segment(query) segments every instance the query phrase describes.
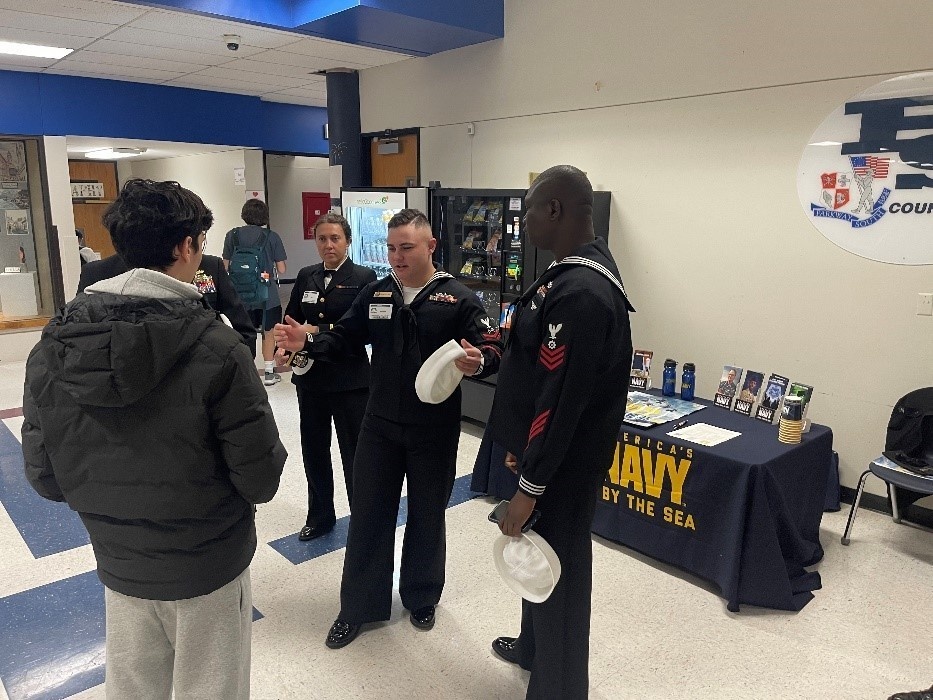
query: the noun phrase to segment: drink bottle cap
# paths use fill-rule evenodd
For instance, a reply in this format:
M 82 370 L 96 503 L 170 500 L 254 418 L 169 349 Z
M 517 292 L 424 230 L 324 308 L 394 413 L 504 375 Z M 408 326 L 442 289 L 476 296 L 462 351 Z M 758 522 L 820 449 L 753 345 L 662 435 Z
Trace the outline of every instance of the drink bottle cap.
M 677 363 L 674 359 L 667 358 L 664 363 L 664 367 L 676 367 Z
M 683 367 L 684 371 L 695 371 L 695 367 L 694 363 L 691 363 L 687 362 L 689 363 L 684 363 Z

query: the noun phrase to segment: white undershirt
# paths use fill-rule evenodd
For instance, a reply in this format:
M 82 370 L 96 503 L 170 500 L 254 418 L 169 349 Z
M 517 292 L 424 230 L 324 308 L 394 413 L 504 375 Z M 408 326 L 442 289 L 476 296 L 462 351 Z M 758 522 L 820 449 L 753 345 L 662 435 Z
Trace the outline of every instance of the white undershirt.
M 403 299 L 405 305 L 410 305 L 415 298 L 427 285 L 422 286 L 417 288 L 404 286 L 402 287 Z
M 325 290 L 329 287 L 333 277 L 333 273 L 339 270 L 349 257 L 345 255 L 345 257 L 337 267 L 333 269 L 324 268 L 325 274 L 324 280 L 324 284 Z

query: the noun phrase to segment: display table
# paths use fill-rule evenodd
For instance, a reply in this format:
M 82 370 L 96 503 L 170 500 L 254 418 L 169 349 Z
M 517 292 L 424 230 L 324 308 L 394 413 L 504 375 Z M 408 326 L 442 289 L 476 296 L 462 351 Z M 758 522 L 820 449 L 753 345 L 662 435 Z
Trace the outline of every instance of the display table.
M 710 402 L 698 399 L 706 408 L 687 417 L 687 424 L 706 423 L 743 433 L 738 437 L 714 447 L 705 447 L 668 437 L 673 422 L 645 429 L 622 425 L 617 452 L 600 492 L 592 532 L 715 583 L 734 613 L 743 604 L 795 611 L 802 609 L 821 585 L 819 574 L 804 569 L 823 558 L 819 529 L 832 463 L 832 431 L 816 424 L 797 446 L 778 442 L 778 427 L 713 406 Z M 509 499 L 514 493 L 518 479 L 502 466 L 504 452 L 485 435 L 480 449 L 471 487 L 475 491 Z
M 704 447 L 671 438 L 665 434 L 674 428 L 670 423 L 646 429 L 621 427 L 618 449 L 598 500 L 592 532 L 709 580 L 719 587 L 730 611 L 737 612 L 741 603 L 798 612 L 821 586 L 820 574 L 804 569 L 822 559 L 819 531 L 832 456 L 832 431 L 815 424 L 798 445 L 784 445 L 777 440 L 778 427 L 698 401 L 708 407 L 687 417 L 688 424 L 705 423 L 743 433 L 738 437 L 714 447 Z
M 0 273 L 0 313 L 7 317 L 33 317 L 38 315 L 36 272 L 20 272 L 18 273 Z

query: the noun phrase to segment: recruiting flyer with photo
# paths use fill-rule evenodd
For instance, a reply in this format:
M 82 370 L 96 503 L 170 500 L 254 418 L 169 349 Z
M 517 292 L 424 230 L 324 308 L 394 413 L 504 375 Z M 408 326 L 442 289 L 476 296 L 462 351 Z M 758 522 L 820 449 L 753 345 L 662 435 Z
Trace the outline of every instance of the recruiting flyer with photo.
M 626 423 L 640 427 L 649 427 L 678 419 L 705 408 L 703 405 L 670 397 L 655 396 L 635 391 L 629 391 L 627 401 L 626 415 L 623 420 Z

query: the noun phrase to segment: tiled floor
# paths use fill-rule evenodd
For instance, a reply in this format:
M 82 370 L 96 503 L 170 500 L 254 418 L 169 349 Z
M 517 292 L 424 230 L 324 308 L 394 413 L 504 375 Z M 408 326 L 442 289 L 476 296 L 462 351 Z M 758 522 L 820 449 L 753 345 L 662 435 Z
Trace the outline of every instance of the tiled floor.
M 708 585 L 603 540 L 594 539 L 594 583 L 590 697 L 599 700 L 771 698 L 883 699 L 897 690 L 918 689 L 933 683 L 933 533 L 891 523 L 890 517 L 861 511 L 850 548 L 839 545 L 846 511 L 824 516 L 822 541 L 827 554 L 818 567 L 825 588 L 797 615 L 747 607 L 733 615 Z M 343 557 L 340 532 L 307 548 L 293 537 L 304 521 L 306 490 L 301 464 L 294 389 L 287 381 L 269 389 L 282 437 L 290 453 L 279 494 L 258 513 L 259 548 L 252 566 L 254 604 L 258 611 L 253 630 L 252 697 L 261 700 L 371 698 L 399 699 L 522 698 L 527 674 L 494 658 L 488 645 L 496 635 L 517 633 L 519 601 L 497 578 L 489 554 L 496 531 L 485 519 L 493 503 L 486 499 L 468 500 L 468 479 L 460 479 L 448 516 L 448 582 L 433 632 L 419 632 L 406 621 L 397 600 L 394 620 L 368 631 L 345 650 L 325 649 L 323 639 L 338 610 L 338 589 Z M 91 549 L 72 512 L 32 496 L 18 471 L 16 444 L 23 418 L 12 415 L 0 427 L 0 679 L 0 699 L 103 698 L 103 603 Z M 0 417 L 21 406 L 23 363 L 0 363 Z M 464 425 L 457 475 L 468 476 L 479 442 L 478 429 Z M 338 485 L 338 517 L 347 513 L 342 487 Z

